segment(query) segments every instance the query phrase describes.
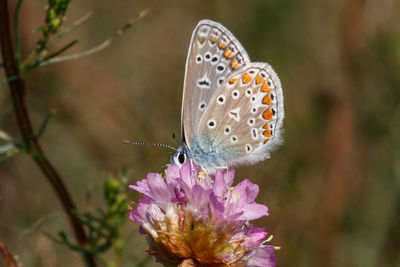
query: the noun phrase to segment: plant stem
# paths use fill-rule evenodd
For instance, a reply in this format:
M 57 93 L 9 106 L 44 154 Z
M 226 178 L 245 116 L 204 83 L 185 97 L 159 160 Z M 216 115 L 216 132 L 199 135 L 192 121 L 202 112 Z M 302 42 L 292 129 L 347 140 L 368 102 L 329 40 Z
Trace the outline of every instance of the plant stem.
M 7 248 L 2 239 L 0 237 L 0 251 L 4 258 L 8 267 L 18 267 L 20 266 L 16 260 L 12 255 L 8 249 Z
M 16 55 L 15 53 L 16 64 L 19 65 L 20 63 L 21 56 L 20 37 L 20 31 L 19 27 L 20 27 L 19 23 L 20 19 L 20 12 L 23 2 L 23 0 L 18 0 L 17 6 L 15 12 L 15 18 L 14 22 L 15 26 L 14 32 L 15 42 Z
M 7 78 L 16 76 L 16 79 L 8 82 L 14 109 L 20 131 L 26 144 L 27 150 L 48 180 L 55 191 L 64 209 L 68 216 L 72 226 L 76 240 L 82 246 L 88 245 L 88 239 L 83 227 L 73 212 L 77 210 L 68 191 L 59 174 L 44 154 L 42 149 L 35 135 L 27 109 L 25 97 L 25 93 L 24 82 L 19 73 L 11 40 L 9 15 L 8 8 L 8 4 L 7 0 L 0 0 L 0 32 L 1 50 L 6 74 Z M 88 266 L 96 266 L 95 260 L 92 254 L 85 252 L 83 256 Z

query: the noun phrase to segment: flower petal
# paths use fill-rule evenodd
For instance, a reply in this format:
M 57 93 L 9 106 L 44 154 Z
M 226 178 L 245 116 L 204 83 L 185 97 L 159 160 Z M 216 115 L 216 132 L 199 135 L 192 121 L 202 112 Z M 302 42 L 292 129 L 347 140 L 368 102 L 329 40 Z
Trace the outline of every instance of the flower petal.
M 235 170 L 231 168 L 232 169 L 225 170 L 227 169 L 221 170 L 217 170 L 215 173 L 215 179 L 222 177 L 224 178 L 224 183 L 228 186 L 230 187 L 232 184 L 234 180 L 234 178 Z
M 272 267 L 276 266 L 276 258 L 274 252 L 274 248 L 269 246 L 267 247 L 260 247 L 256 249 L 255 253 L 250 256 L 246 264 L 246 267 Z
M 193 162 L 189 161 L 182 165 L 182 166 L 180 170 L 180 176 L 183 181 L 191 188 L 195 185 L 195 180 L 198 176 L 198 172 L 197 167 Z
M 130 215 L 129 213 L 129 218 L 134 221 L 139 223 L 144 221 L 146 218 L 147 211 L 149 206 L 152 201 L 152 199 L 151 198 L 147 196 L 143 196 L 143 197 L 141 200 L 138 204 L 135 210 L 131 210 Z
M 147 180 L 146 179 L 142 179 L 144 180 L 138 181 L 137 180 L 136 185 L 129 185 L 129 189 L 130 188 L 146 195 L 149 195 L 150 193 L 150 191 L 147 184 Z
M 169 164 L 166 171 L 166 177 L 165 177 L 168 183 L 171 179 L 175 179 L 180 177 L 180 171 L 179 166 L 178 166 L 175 164 Z
M 160 174 L 156 173 L 149 173 L 147 176 L 147 182 L 149 189 L 150 193 L 149 196 L 153 198 L 156 201 L 160 203 L 165 204 L 169 203 L 171 196 L 164 180 Z
M 255 203 L 253 204 L 247 204 L 243 210 L 243 214 L 242 212 L 241 216 L 237 217 L 236 220 L 252 220 L 257 219 L 263 216 L 268 216 L 268 208 L 264 205 Z
M 246 241 L 243 242 L 242 245 L 248 247 L 250 247 L 259 246 L 263 241 L 268 234 L 265 230 L 264 228 L 254 227 L 256 226 L 252 226 L 248 227 L 250 228 L 248 232 L 246 234 Z
M 232 192 L 237 193 L 240 197 L 240 202 L 243 203 L 250 203 L 254 201 L 259 192 L 259 186 L 246 179 L 244 180 L 238 184 Z
M 224 208 L 224 204 L 221 202 L 219 200 L 215 195 L 214 193 L 211 193 L 209 197 L 209 202 L 211 213 L 212 215 L 213 213 L 213 217 L 217 219 L 219 218 L 223 218 Z

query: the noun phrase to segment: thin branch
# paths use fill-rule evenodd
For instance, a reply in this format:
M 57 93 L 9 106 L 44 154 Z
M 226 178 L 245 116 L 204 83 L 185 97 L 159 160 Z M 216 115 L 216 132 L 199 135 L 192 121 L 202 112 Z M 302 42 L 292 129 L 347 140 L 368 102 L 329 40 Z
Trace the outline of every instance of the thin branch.
M 57 51 L 53 53 L 52 53 L 44 58 L 43 57 L 43 61 L 46 61 L 61 54 L 79 42 L 76 40 L 75 40 L 71 42 L 66 45 Z
M 45 61 L 57 56 L 64 52 L 79 42 L 76 39 L 68 44 L 57 51 L 49 55 L 42 59 L 38 59 L 38 60 L 22 69 L 19 74 L 22 75 L 34 68 L 39 66 L 42 61 Z M 5 79 L 0 82 L 0 85 L 6 84 L 16 80 L 18 77 L 19 76 L 15 75 Z
M 8 83 L 10 83 L 18 79 L 18 76 L 17 75 L 13 75 L 15 76 L 8 77 L 1 81 L 0 84 L 2 86 Z
M 76 207 L 61 177 L 45 155 L 34 133 L 33 129 L 27 108 L 24 81 L 21 79 L 16 61 L 11 39 L 9 14 L 8 9 L 8 0 L 0 0 L 0 36 L 2 57 L 4 61 L 6 77 L 18 77 L 8 83 L 12 99 L 14 111 L 16 116 L 18 125 L 29 153 L 33 158 L 54 189 L 64 209 L 68 216 L 72 226 L 76 240 L 82 246 L 88 245 L 88 240 L 86 234 L 82 225 L 74 214 Z M 88 266 L 97 266 L 92 254 L 86 252 L 83 255 Z
M 18 66 L 21 58 L 20 33 L 20 22 L 19 24 L 20 18 L 20 12 L 23 2 L 23 0 L 18 0 L 18 1 L 15 12 L 15 22 L 14 20 L 15 27 L 14 31 L 15 43 L 15 48 L 16 50 L 15 55 L 15 59 Z
M 51 64 L 63 62 L 73 60 L 92 55 L 103 50 L 109 46 L 114 40 L 115 39 L 121 36 L 124 32 L 130 28 L 148 13 L 149 11 L 150 10 L 146 9 L 142 11 L 136 16 L 136 17 L 127 23 L 122 27 L 113 35 L 98 45 L 88 50 L 76 54 L 59 57 L 54 57 L 47 60 L 44 60 L 39 63 L 39 66 L 43 66 Z
M 60 33 L 55 36 L 52 40 L 51 42 L 53 43 L 57 43 L 60 40 L 70 32 L 80 25 L 84 23 L 86 21 L 92 16 L 93 12 L 90 11 L 82 17 L 72 23 L 72 25 L 68 27 L 63 27 L 63 28 Z
M 74 40 L 63 47 L 57 51 L 43 58 L 40 58 L 40 57 L 34 62 L 29 65 L 27 65 L 23 70 L 22 68 L 21 74 L 23 74 L 36 67 L 40 66 L 41 62 L 47 61 L 54 57 L 55 57 L 61 54 L 79 42 L 76 40 Z
M 50 110 L 52 111 L 48 112 L 43 123 L 40 128 L 37 134 L 36 133 L 36 138 L 39 139 L 41 137 L 45 130 L 51 118 L 55 113 L 55 111 L 54 110 Z
M 27 57 L 20 65 L 20 68 L 18 69 L 22 70 L 27 66 L 37 57 L 38 53 L 36 49 L 34 49 Z

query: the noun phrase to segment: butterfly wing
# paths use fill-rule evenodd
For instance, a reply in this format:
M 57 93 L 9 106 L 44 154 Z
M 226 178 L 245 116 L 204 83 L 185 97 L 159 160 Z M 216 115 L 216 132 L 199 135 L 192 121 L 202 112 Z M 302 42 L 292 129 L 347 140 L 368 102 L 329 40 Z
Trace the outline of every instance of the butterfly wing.
M 197 134 L 199 123 L 217 89 L 220 88 L 230 74 L 244 66 L 250 62 L 248 55 L 237 39 L 224 27 L 220 24 L 210 20 L 202 20 L 197 25 L 192 35 L 187 58 L 182 106 L 182 134 L 183 140 L 190 149 Z
M 281 142 L 281 131 L 284 115 L 282 90 L 280 80 L 270 65 L 266 63 L 250 63 L 238 71 L 232 73 L 217 91 L 211 99 L 208 107 L 201 119 L 198 130 L 198 144 L 202 151 L 208 151 L 208 155 L 198 155 L 205 168 L 224 167 L 231 167 L 236 165 L 253 164 L 269 157 L 269 153 Z M 206 162 L 209 158 L 213 162 Z M 210 158 L 210 152 L 214 154 Z

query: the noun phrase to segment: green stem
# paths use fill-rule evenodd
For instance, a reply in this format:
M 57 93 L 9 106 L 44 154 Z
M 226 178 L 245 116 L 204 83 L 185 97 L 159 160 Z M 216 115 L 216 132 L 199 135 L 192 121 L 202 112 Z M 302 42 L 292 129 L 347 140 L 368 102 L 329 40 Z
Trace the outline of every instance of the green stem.
M 19 73 L 19 67 L 16 61 L 11 39 L 9 14 L 8 9 L 8 4 L 7 0 L 0 0 L 0 32 L 1 50 L 4 63 L 6 76 L 7 78 L 16 76 L 16 79 L 8 82 L 13 104 L 13 106 L 19 128 L 25 142 L 28 151 L 32 157 L 52 186 L 70 220 L 76 240 L 82 247 L 89 243 L 83 227 L 80 223 L 78 219 L 74 214 L 76 207 L 61 177 L 45 155 L 34 133 L 26 104 L 24 82 Z M 85 251 L 83 256 L 88 266 L 97 266 L 93 255 Z
M 44 132 L 51 118 L 55 113 L 55 111 L 51 110 L 52 111 L 48 112 L 43 123 L 39 129 L 38 133 L 36 134 L 36 138 L 39 139 L 40 139 L 40 138 Z
M 20 69 L 22 69 L 22 70 L 28 65 L 36 58 L 37 54 L 37 50 L 36 49 L 32 51 L 28 56 L 20 65 Z

